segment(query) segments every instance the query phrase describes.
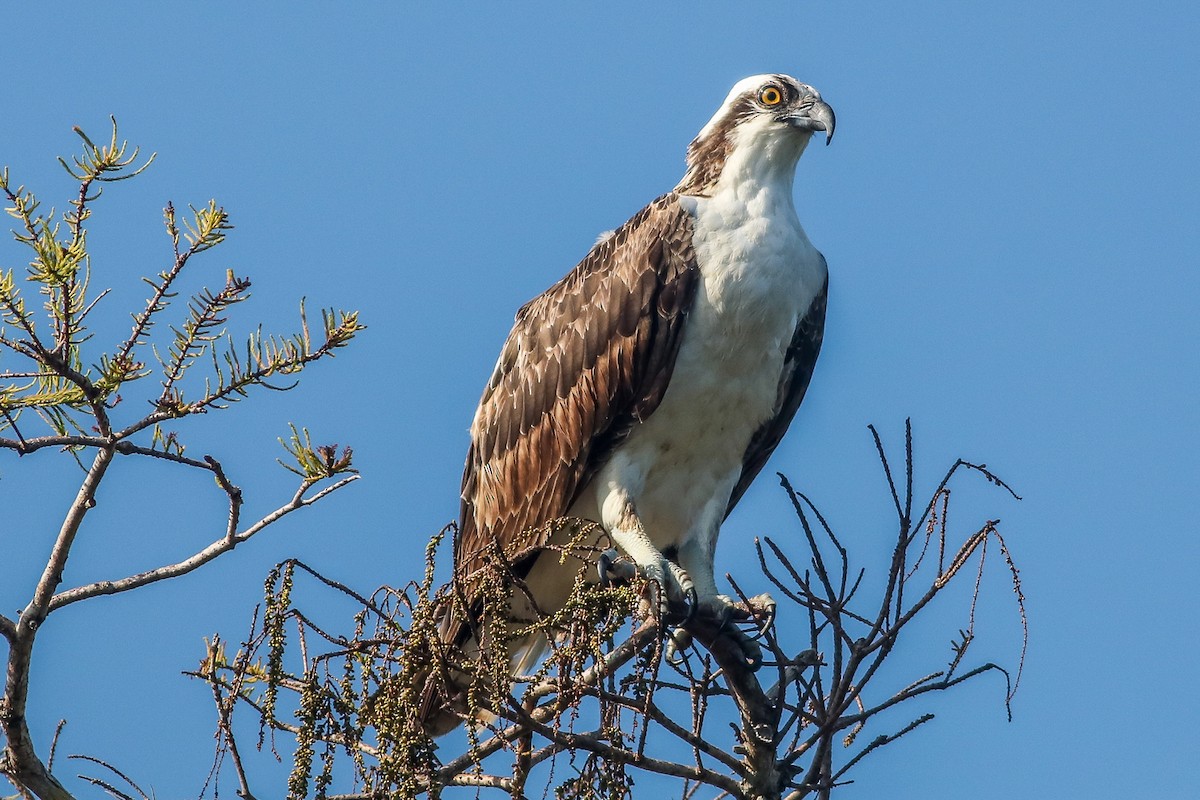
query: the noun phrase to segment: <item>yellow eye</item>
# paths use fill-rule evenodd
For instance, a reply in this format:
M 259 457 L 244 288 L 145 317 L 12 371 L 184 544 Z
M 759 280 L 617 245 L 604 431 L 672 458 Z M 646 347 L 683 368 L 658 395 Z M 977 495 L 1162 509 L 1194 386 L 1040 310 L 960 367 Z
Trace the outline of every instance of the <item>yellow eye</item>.
M 782 101 L 783 97 L 781 92 L 776 86 L 768 86 L 761 91 L 759 95 L 759 99 L 762 104 L 766 106 L 772 106 L 777 105 Z

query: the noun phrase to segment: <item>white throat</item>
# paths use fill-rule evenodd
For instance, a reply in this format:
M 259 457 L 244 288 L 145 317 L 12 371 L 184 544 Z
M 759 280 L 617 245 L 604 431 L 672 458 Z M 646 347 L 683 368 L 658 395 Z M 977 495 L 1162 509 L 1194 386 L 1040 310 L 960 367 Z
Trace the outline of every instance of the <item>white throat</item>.
M 755 194 L 768 193 L 773 201 L 783 201 L 791 208 L 795 174 L 798 161 L 811 138 L 811 134 L 801 132 L 764 117 L 748 121 L 732 130 L 733 146 L 712 194 L 730 193 L 747 203 Z

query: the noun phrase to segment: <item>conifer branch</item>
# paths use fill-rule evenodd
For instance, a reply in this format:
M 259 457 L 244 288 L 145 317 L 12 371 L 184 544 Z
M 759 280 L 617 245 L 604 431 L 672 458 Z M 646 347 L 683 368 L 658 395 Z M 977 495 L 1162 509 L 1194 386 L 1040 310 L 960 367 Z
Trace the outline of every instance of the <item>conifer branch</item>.
M 155 158 L 140 159 L 139 150 L 118 139 L 115 119 L 109 141 L 98 145 L 76 127 L 84 146 L 82 154 L 58 161 L 80 184 L 65 214 L 45 213 L 33 192 L 11 184 L 7 167 L 0 171 L 0 189 L 7 201 L 7 211 L 18 223 L 14 240 L 31 254 L 27 277 L 41 296 L 48 323 L 42 334 L 38 317 L 19 289 L 12 269 L 0 273 L 0 348 L 30 363 L 0 372 L 0 430 L 12 431 L 11 437 L 0 437 L 0 449 L 24 456 L 62 450 L 83 468 L 83 480 L 67 511 L 30 599 L 16 620 L 0 615 L 0 634 L 8 644 L 6 678 L 0 704 L 0 774 L 10 779 L 22 797 L 44 800 L 70 800 L 71 794 L 50 774 L 51 760 L 41 761 L 30 734 L 27 707 L 34 642 L 54 611 L 71 604 L 183 576 L 226 553 L 289 514 L 314 504 L 358 479 L 349 448 L 313 444 L 305 428 L 302 438 L 295 426 L 289 452 L 301 473 L 300 485 L 289 501 L 247 527 L 241 526 L 242 492 L 214 457 L 191 458 L 175 432 L 163 430 L 160 423 L 205 412 L 233 394 L 241 396 L 276 373 L 291 375 L 349 342 L 361 327 L 352 312 L 331 312 L 324 342 L 312 343 L 307 333 L 288 341 L 256 334 L 243 367 L 209 379 L 213 389 L 194 404 L 184 401 L 181 388 L 189 371 L 221 336 L 229 311 L 248 295 L 249 281 L 229 273 L 225 288 L 215 293 L 203 290 L 191 298 L 187 317 L 169 342 L 162 361 L 162 391 L 131 415 L 119 392 L 123 386 L 152 374 L 136 350 L 152 343 L 153 326 L 176 294 L 178 281 L 192 257 L 222 243 L 231 226 L 224 210 L 211 201 L 180 224 L 170 203 L 164 216 L 174 255 L 171 266 L 147 281 L 153 288 L 145 307 L 133 316 L 131 334 L 93 361 L 85 360 L 88 316 L 108 293 L 107 288 L 90 297 L 91 270 L 86 227 L 103 184 L 139 176 Z M 164 464 L 208 471 L 229 502 L 222 534 L 207 547 L 179 561 L 119 579 L 59 590 L 67 564 L 102 482 L 119 455 L 151 458 Z M 119 779 L 84 777 L 117 797 L 130 797 L 120 780 L 143 799 L 146 794 L 119 769 L 89 756 Z M 116 430 L 109 417 L 122 419 Z

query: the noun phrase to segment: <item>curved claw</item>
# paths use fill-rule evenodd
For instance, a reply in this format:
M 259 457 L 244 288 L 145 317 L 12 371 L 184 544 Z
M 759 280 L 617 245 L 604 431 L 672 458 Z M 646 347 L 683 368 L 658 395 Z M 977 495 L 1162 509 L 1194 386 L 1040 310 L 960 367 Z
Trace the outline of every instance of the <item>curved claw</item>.
M 697 592 L 694 586 L 689 586 L 685 591 L 685 595 L 686 609 L 683 624 L 690 623 L 696 616 L 699 605 Z
M 677 666 L 683 663 L 685 658 L 683 654 L 684 650 L 691 646 L 692 640 L 692 635 L 682 628 L 676 628 L 667 635 L 664 651 L 664 659 L 673 666 Z
M 652 576 L 646 583 L 644 590 L 647 613 L 653 616 L 664 631 L 669 621 L 668 616 L 670 612 L 669 597 L 664 581 Z
M 619 552 L 614 547 L 600 553 L 597 559 L 596 566 L 601 586 L 606 588 L 632 580 L 636 576 L 637 570 L 633 565 L 621 557 Z
M 749 638 L 756 641 L 763 638 L 774 624 L 776 618 L 777 606 L 773 601 L 765 607 L 763 621 L 754 635 Z
M 611 570 L 616 554 L 614 550 L 610 549 L 605 551 L 600 554 L 597 560 L 597 568 L 600 587 L 607 589 L 612 583 Z

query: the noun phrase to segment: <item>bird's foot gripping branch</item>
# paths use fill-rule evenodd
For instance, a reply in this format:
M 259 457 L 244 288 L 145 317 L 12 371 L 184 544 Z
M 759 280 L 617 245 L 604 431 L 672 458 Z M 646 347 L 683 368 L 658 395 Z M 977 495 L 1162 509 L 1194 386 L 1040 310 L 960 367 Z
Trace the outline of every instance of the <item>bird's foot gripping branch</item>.
M 746 618 L 736 635 L 723 615 L 680 613 L 681 628 L 647 611 L 645 579 L 597 580 L 607 543 L 586 537 L 593 524 L 573 519 L 555 523 L 571 530 L 557 556 L 576 578 L 561 610 L 517 620 L 512 608 L 529 608 L 520 564 L 530 554 L 493 551 L 469 584 L 435 582 L 437 561 L 456 530 L 451 525 L 429 543 L 423 580 L 365 596 L 293 560 L 282 564 L 268 580 L 266 604 L 234 657 L 214 641 L 199 675 L 211 684 L 218 707 L 220 752 L 245 776 L 246 738 L 264 742 L 260 729 L 296 736 L 290 796 L 350 792 L 360 797 L 436 795 L 449 786 L 486 788 L 518 798 L 553 788 L 562 797 L 628 797 L 636 774 L 646 771 L 680 779 L 686 797 L 705 787 L 740 799 L 823 796 L 842 783 L 861 760 L 933 718 L 919 708 L 920 698 L 992 672 L 1003 680 L 1000 696 L 1006 710 L 1020 676 L 989 661 L 966 667 L 987 566 L 995 561 L 1015 593 L 1023 642 L 1025 616 L 1019 576 L 996 519 L 962 530 L 948 524 L 951 485 L 973 472 L 1008 492 L 1008 486 L 982 465 L 957 461 L 920 504 L 914 499 L 910 435 L 906 437 L 903 481 L 898 484 L 878 436 L 874 435 L 895 515 L 870 531 L 855 531 L 851 548 L 813 503 L 781 476 L 784 493 L 795 514 L 795 530 L 755 541 L 760 575 L 743 575 L 729 585 Z M 967 605 L 943 658 L 913 626 L 953 585 Z M 461 730 L 436 740 L 418 713 L 432 686 L 456 688 L 443 711 Z M 472 649 L 448 647 L 439 629 L 451 604 L 473 629 Z M 330 603 L 306 596 L 313 587 L 343 596 L 353 623 L 344 635 L 333 618 L 316 618 Z M 514 664 L 512 644 L 542 636 L 542 659 Z M 754 581 L 779 598 L 779 609 L 741 589 Z M 880 545 L 892 553 L 882 570 L 855 566 L 860 561 L 877 564 Z M 746 639 L 761 649 L 761 664 L 746 659 Z M 898 656 L 902 638 L 924 657 Z M 865 745 L 858 742 L 870 727 L 877 731 Z

